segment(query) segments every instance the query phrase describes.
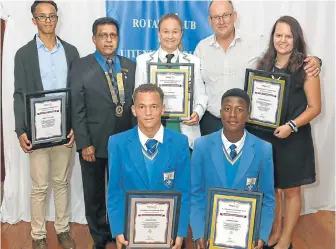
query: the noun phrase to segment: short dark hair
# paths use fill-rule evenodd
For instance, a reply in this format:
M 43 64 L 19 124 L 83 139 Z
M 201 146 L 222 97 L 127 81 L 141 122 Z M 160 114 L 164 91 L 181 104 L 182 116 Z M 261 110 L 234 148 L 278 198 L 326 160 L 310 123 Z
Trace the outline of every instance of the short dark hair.
M 93 24 L 92 29 L 93 36 L 94 35 L 98 34 L 97 33 L 97 27 L 100 25 L 111 24 L 116 26 L 117 31 L 117 35 L 119 35 L 119 26 L 118 22 L 114 19 L 110 17 L 101 17 L 103 18 L 96 19 Z
M 225 98 L 230 97 L 239 97 L 243 99 L 246 103 L 248 110 L 250 110 L 250 98 L 247 93 L 247 92 L 241 89 L 237 88 L 233 88 L 225 92 L 222 97 L 221 101 L 221 105 L 223 105 Z
M 142 93 L 149 92 L 158 93 L 160 97 L 162 104 L 164 99 L 164 94 L 161 88 L 156 85 L 150 83 L 146 83 L 139 86 L 134 90 L 133 96 L 133 100 L 134 102 L 136 101 L 136 97 L 138 93 Z
M 54 1 L 50 0 L 51 1 L 45 0 L 46 1 L 41 1 L 37 0 L 39 1 L 34 1 L 31 7 L 31 12 L 33 16 L 37 6 L 41 3 L 47 3 L 51 4 L 55 9 L 57 13 L 58 9 L 57 5 Z

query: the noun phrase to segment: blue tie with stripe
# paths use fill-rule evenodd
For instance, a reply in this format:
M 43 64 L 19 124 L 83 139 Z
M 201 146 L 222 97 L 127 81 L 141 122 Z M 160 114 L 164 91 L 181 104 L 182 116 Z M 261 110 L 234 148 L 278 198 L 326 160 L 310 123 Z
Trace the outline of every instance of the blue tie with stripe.
M 154 139 L 148 139 L 145 144 L 147 151 L 148 155 L 151 156 L 156 155 L 154 154 L 158 151 L 157 150 L 158 141 Z
M 230 158 L 233 160 L 237 155 L 237 151 L 236 150 L 237 146 L 235 144 L 231 144 L 233 145 L 230 145 L 229 149 L 231 150 L 229 154 Z
M 109 76 L 110 76 L 111 81 L 113 86 L 116 91 L 118 90 L 118 88 L 116 82 L 115 76 L 116 76 L 115 72 L 114 61 L 111 59 L 107 59 L 106 62 L 107 67 Z

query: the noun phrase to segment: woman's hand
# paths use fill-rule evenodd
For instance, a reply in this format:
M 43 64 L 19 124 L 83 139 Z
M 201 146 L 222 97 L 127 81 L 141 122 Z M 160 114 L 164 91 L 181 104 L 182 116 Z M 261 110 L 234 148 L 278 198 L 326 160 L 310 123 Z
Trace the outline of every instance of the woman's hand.
M 275 136 L 281 139 L 286 138 L 292 133 L 292 131 L 291 127 L 287 124 L 280 126 L 274 131 L 274 136 Z

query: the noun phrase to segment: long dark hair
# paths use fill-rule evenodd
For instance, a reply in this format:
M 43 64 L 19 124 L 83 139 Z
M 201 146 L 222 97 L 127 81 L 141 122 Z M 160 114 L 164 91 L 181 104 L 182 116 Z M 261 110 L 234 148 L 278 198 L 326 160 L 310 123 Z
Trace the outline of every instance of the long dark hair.
M 306 44 L 304 38 L 302 29 L 300 25 L 296 19 L 290 16 L 281 16 L 275 23 L 272 30 L 269 42 L 268 48 L 264 56 L 258 63 L 257 68 L 262 70 L 271 71 L 274 66 L 277 54 L 277 53 L 274 47 L 274 43 L 273 39 L 277 23 L 285 23 L 290 26 L 294 41 L 293 42 L 293 50 L 290 57 L 287 65 L 287 69 L 292 73 L 294 73 L 298 71 L 302 71 L 302 77 L 305 77 L 304 71 L 299 69 L 302 69 L 302 67 L 304 60 L 307 56 L 306 48 Z

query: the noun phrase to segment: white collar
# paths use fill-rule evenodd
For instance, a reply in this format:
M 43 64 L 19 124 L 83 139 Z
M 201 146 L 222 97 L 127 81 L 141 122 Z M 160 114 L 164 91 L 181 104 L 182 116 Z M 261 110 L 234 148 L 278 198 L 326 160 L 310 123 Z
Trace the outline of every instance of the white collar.
M 161 143 L 163 143 L 164 129 L 163 125 L 161 123 L 161 125 L 159 129 L 155 135 L 152 139 L 154 139 Z M 149 138 L 141 131 L 139 127 L 138 128 L 138 132 L 141 145 L 145 148 L 147 147 L 145 145 L 147 141 L 149 139 L 151 138 Z
M 239 153 L 243 147 L 245 140 L 246 136 L 246 132 L 244 129 L 244 134 L 242 138 L 238 141 L 235 143 L 230 142 L 226 137 L 224 134 L 223 129 L 221 131 L 221 136 L 224 147 L 227 152 L 230 153 L 231 149 L 229 147 L 233 144 L 237 145 L 236 146 L 236 150 L 238 154 Z
M 167 61 L 166 55 L 169 53 L 167 52 L 160 47 L 158 51 L 158 56 L 161 62 L 166 63 Z M 172 63 L 175 63 L 177 61 L 179 53 L 179 49 L 178 48 L 171 54 L 174 54 L 174 57 L 172 59 Z
M 220 46 L 216 39 L 216 35 L 214 34 L 213 34 L 211 39 L 209 41 L 209 45 L 214 46 L 220 47 Z M 237 39 L 241 39 L 240 30 L 235 28 L 235 33 L 233 41 L 232 40 L 231 44 L 235 44 Z

